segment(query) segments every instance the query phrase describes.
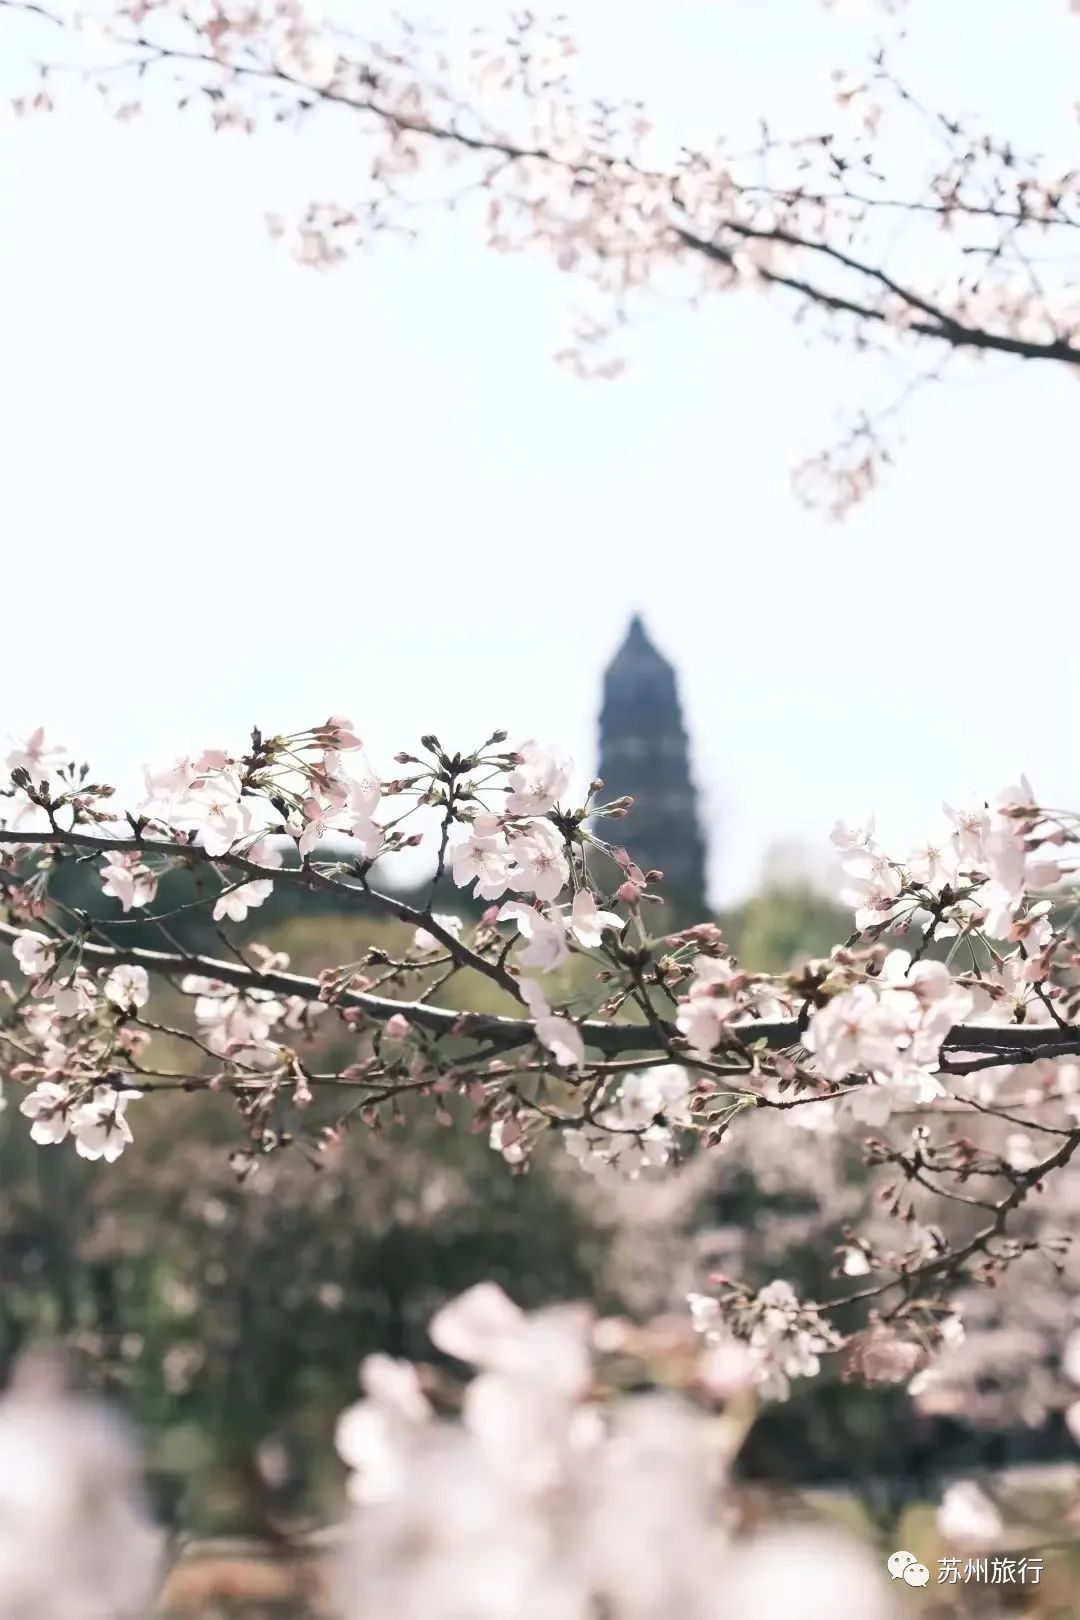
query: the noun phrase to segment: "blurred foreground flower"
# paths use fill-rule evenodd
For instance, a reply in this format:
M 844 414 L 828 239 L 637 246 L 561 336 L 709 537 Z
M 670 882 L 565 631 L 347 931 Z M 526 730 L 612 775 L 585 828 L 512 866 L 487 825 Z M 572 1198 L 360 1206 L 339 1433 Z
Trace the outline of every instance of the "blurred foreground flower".
M 1002 1517 L 992 1500 L 972 1481 L 959 1481 L 946 1488 L 937 1516 L 938 1529 L 949 1542 L 960 1546 L 989 1547 L 996 1543 L 1003 1530 Z
M 584 1308 L 563 1305 L 526 1315 L 493 1284 L 480 1284 L 436 1313 L 430 1332 L 436 1347 L 478 1370 L 459 1400 L 447 1393 L 437 1375 L 414 1374 L 406 1364 L 372 1356 L 361 1371 L 366 1398 L 342 1417 L 338 1447 L 354 1474 L 355 1515 L 339 1577 L 344 1620 L 678 1620 L 891 1620 L 890 1595 L 870 1554 L 840 1538 L 806 1530 L 748 1541 L 738 1538 L 729 1467 L 746 1425 L 732 1425 L 679 1392 L 621 1393 L 598 1361 L 598 1348 L 625 1353 L 635 1330 L 613 1335 Z M 733 1401 L 745 1400 L 747 1379 L 742 1376 L 729 1385 Z M 708 1381 L 690 1369 L 685 1387 L 708 1388 Z M 704 1345 L 698 1359 L 715 1357 L 715 1346 Z M 643 1355 L 650 1340 L 645 1332 L 636 1340 Z M 460 1416 L 439 1418 L 437 1404 Z
M 19 1360 L 9 1391 L 0 1400 L 0 1620 L 146 1620 L 161 1578 L 164 1538 L 147 1517 L 141 1493 L 138 1454 L 125 1426 L 102 1405 L 69 1393 L 60 1356 L 36 1349 Z

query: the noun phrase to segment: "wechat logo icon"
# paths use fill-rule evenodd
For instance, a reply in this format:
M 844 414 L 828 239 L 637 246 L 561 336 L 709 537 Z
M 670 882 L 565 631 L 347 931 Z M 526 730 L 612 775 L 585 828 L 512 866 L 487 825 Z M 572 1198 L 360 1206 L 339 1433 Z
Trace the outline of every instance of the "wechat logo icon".
M 892 1579 L 903 1579 L 909 1586 L 918 1587 L 926 1586 L 931 1576 L 928 1567 L 918 1561 L 914 1554 L 905 1550 L 897 1550 L 887 1559 L 887 1568 Z

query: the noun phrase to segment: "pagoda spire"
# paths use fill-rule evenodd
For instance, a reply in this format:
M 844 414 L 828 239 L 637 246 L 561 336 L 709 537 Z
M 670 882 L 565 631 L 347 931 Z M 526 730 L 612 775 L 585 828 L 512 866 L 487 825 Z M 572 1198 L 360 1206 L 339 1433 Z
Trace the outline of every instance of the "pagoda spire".
M 626 821 L 601 820 L 595 830 L 606 842 L 624 843 L 641 866 L 664 871 L 661 887 L 673 925 L 686 925 L 706 919 L 705 852 L 675 671 L 651 640 L 640 613 L 633 614 L 622 643 L 605 671 L 599 733 L 599 775 L 604 783 L 603 800 L 629 794 L 636 802 Z

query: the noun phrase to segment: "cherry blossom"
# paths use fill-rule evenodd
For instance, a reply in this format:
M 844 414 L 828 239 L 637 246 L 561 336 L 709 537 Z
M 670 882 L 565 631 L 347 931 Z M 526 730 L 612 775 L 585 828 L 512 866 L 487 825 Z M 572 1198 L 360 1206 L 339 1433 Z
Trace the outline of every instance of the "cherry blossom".
M 585 1060 L 584 1044 L 580 1032 L 570 1020 L 554 1014 L 541 988 L 535 980 L 525 978 L 520 981 L 520 991 L 535 1022 L 537 1037 L 552 1053 L 557 1063 L 566 1068 L 582 1068 Z
M 188 791 L 184 802 L 173 814 L 176 825 L 193 832 L 196 843 L 211 856 L 222 856 L 251 830 L 251 810 L 241 797 L 240 781 L 233 770 L 222 769 L 199 779 Z
M 146 969 L 137 965 L 121 964 L 112 970 L 105 981 L 104 990 L 106 997 L 122 1010 L 129 1011 L 145 1005 L 149 999 L 149 979 Z
M 515 863 L 509 875 L 509 885 L 518 891 L 533 892 L 539 901 L 555 901 L 569 880 L 569 867 L 561 836 L 553 824 L 545 820 L 536 820 L 523 827 L 508 831 L 509 849 Z
M 335 750 L 347 751 L 363 748 L 363 741 L 356 733 L 349 718 L 334 714 L 325 723 L 321 729 Z
M 912 880 L 938 892 L 947 884 L 954 884 L 958 879 L 961 858 L 959 850 L 951 840 L 935 844 L 927 841 L 914 850 L 908 857 L 905 864 Z
M 333 812 L 327 810 L 317 797 L 312 795 L 304 799 L 302 806 L 304 824 L 298 838 L 298 852 L 301 858 L 307 858 L 326 837 L 331 828 Z
M 954 810 L 912 848 L 882 849 L 874 822 L 837 828 L 855 937 L 774 975 L 747 973 L 711 934 L 671 928 L 642 866 L 627 853 L 617 899 L 632 910 L 632 944 L 590 870 L 601 807 L 567 808 L 572 766 L 557 744 L 425 740 L 404 755 L 385 829 L 375 821 L 383 792 L 351 721 L 335 709 L 322 724 L 188 757 L 147 779 L 149 819 L 129 815 L 36 732 L 7 758 L 15 777 L 0 805 L 7 918 L 2 927 L 24 977 L 3 1008 L 4 1057 L 33 1138 L 111 1160 L 132 1140 L 125 1112 L 150 1041 L 149 978 L 187 993 L 162 1062 L 192 1094 L 212 1089 L 254 1158 L 295 1151 L 313 1161 L 350 1133 L 381 1132 L 402 1106 L 460 1114 L 515 1168 L 560 1136 L 582 1158 L 647 1167 L 672 1205 L 731 1161 L 766 1196 L 798 1185 L 831 1266 L 816 1304 L 773 1275 L 779 1223 L 737 1234 L 736 1263 L 690 1306 L 704 1340 L 677 1393 L 621 1396 L 618 1382 L 663 1382 L 628 1325 L 613 1365 L 600 1365 L 603 1337 L 581 1307 L 526 1314 L 489 1284 L 438 1312 L 432 1342 L 478 1370 L 456 1403 L 447 1371 L 371 1357 L 338 1439 L 362 1510 L 347 1533 L 340 1595 L 348 1620 L 578 1620 L 881 1620 L 893 1610 L 871 1557 L 807 1528 L 734 1534 L 730 1440 L 758 1396 L 780 1398 L 838 1353 L 846 1376 L 909 1384 L 928 1411 L 1001 1415 L 1003 1378 L 970 1375 L 989 1339 L 1015 1371 L 1009 1424 L 1059 1410 L 1079 1436 L 1077 1309 L 1059 1239 L 1075 1226 L 1080 1100 L 1080 965 L 1072 936 L 1079 818 L 1040 807 L 1028 781 Z M 777 120 L 666 152 L 640 108 L 577 78 L 570 38 L 527 17 L 499 30 L 470 29 L 463 49 L 409 25 L 358 37 L 295 0 L 133 1 L 96 39 L 106 102 L 129 114 L 146 101 L 205 104 L 218 127 L 351 119 L 373 147 L 373 189 L 318 204 L 281 232 L 305 263 L 331 265 L 368 234 L 392 236 L 477 186 L 487 205 L 472 210 L 494 248 L 539 250 L 587 280 L 593 314 L 564 360 L 580 370 L 663 286 L 689 298 L 751 286 L 867 345 L 1055 360 L 1077 371 L 1080 313 L 1060 249 L 1080 202 L 1076 178 L 902 82 L 883 23 L 871 70 L 836 77 L 837 127 L 779 133 Z M 76 1402 L 24 1388 L 0 1404 L 0 1610 L 101 1620 L 149 1614 L 160 1547 L 138 1503 L 130 1448 Z M 355 960 L 320 963 L 310 978 L 232 934 L 273 892 L 250 840 L 274 834 L 295 840 L 302 860 L 275 878 L 299 907 L 312 898 L 357 919 Z M 837 513 L 873 484 L 881 451 L 875 414 L 863 413 L 847 455 L 815 459 Z M 175 871 L 225 953 L 168 944 L 169 919 L 131 919 Z M 945 1492 L 938 1530 L 986 1546 L 1003 1530 L 997 1506 L 970 1480 Z M 429 915 L 448 878 L 501 909 L 469 929 Z M 382 873 L 410 841 L 421 845 L 432 883 L 421 906 Z M 79 862 L 124 913 L 81 914 L 56 878 Z M 368 945 L 368 911 L 394 920 L 412 946 Z M 832 1163 L 858 1152 L 863 1166 L 830 1207 Z M 569 1016 L 530 975 L 564 967 Z M 1053 1310 L 1038 1318 L 1059 1262 L 1067 1277 Z M 629 818 L 625 836 L 642 858 L 652 839 Z M 911 618 L 900 567 L 893 620 Z M 973 1397 L 946 1364 L 966 1357 Z M 992 1315 L 1013 1288 L 1014 1322 Z M 708 1398 L 734 1408 L 703 1423 Z M 435 960 L 450 933 L 452 975 Z M 308 1051 L 316 1018 L 328 1038 Z
M 262 904 L 274 890 L 272 880 L 253 880 L 228 890 L 223 891 L 214 904 L 212 915 L 216 921 L 227 920 L 240 923 L 246 919 L 249 910 Z
M 63 762 L 66 756 L 63 749 L 47 743 L 44 728 L 39 726 L 26 740 L 16 746 L 6 757 L 6 768 L 9 772 L 25 770 L 35 787 L 44 782 L 55 768 Z
M 593 1125 L 563 1131 L 564 1148 L 585 1167 L 613 1173 L 633 1180 L 644 1170 L 662 1168 L 673 1162 L 676 1152 L 675 1128 L 687 1128 L 691 1125 L 689 1076 L 683 1066 L 671 1064 L 633 1072 L 622 1078 L 605 1099 L 593 1108 Z
M 366 1397 L 341 1414 L 335 1430 L 336 1449 L 350 1470 L 348 1491 L 351 1501 L 360 1504 L 390 1500 L 399 1495 L 407 1483 L 406 1468 L 410 1445 L 418 1429 L 432 1420 L 432 1408 L 423 1393 L 414 1367 L 409 1363 L 378 1354 L 366 1357 L 360 1375 Z
M 413 953 L 420 955 L 431 954 L 446 948 L 438 938 L 421 926 L 414 931 L 411 949 Z M 433 921 L 456 940 L 461 938 L 463 927 L 463 919 L 453 914 L 433 913 Z
M 273 892 L 273 881 L 269 879 L 254 879 L 223 892 L 214 903 L 212 915 L 216 921 L 226 919 L 236 922 L 245 921 L 248 911 L 263 904 Z M 279 849 L 263 840 L 254 845 L 247 851 L 247 858 L 255 864 L 267 867 L 280 868 L 284 857 Z
M 453 880 L 458 887 L 464 887 L 475 880 L 474 895 L 487 899 L 497 899 L 504 893 L 510 882 L 510 861 L 505 842 L 492 820 L 484 820 L 482 832 L 479 824 L 466 840 L 455 845 L 452 852 L 451 865 Z
M 950 807 L 947 803 L 942 805 L 943 812 L 953 827 L 953 836 L 961 864 L 966 868 L 978 868 L 982 860 L 985 841 L 989 834 L 991 825 L 989 809 L 986 804 L 976 804 L 961 808 Z
M 194 784 L 201 773 L 194 759 L 185 756 L 176 760 L 173 765 L 156 772 L 146 767 L 143 774 L 145 790 L 144 809 L 159 806 L 166 807 L 179 798 Z
M 788 1398 L 792 1378 L 815 1376 L 820 1368 L 820 1355 L 836 1345 L 835 1337 L 814 1306 L 801 1302 L 791 1284 L 780 1278 L 763 1287 L 755 1297 L 734 1289 L 724 1298 L 694 1292 L 687 1297 L 694 1326 L 709 1342 L 726 1344 L 732 1335 L 746 1343 L 756 1355 L 757 1386 L 765 1397 L 782 1402 Z
M 961 1282 L 985 1260 L 1006 1271 L 1033 1249 L 1025 1237 L 1072 1155 L 1080 1110 L 1080 966 L 1068 930 L 1080 816 L 1038 807 L 1027 784 L 957 811 L 899 860 L 880 848 L 874 826 L 836 829 L 860 929 L 829 955 L 774 974 L 746 970 L 711 922 L 667 933 L 654 882 L 628 849 L 613 846 L 635 934 L 595 885 L 592 829 L 613 807 L 557 809 L 570 769 L 560 750 L 529 745 L 519 760 L 496 731 L 481 746 L 446 747 L 431 735 L 395 758 L 405 774 L 384 784 L 344 718 L 286 735 L 255 729 L 245 750 L 208 749 L 146 779 L 153 814 L 124 812 L 88 769 L 58 772 L 26 825 L 32 793 L 18 775 L 0 809 L 9 921 L 0 927 L 31 992 L 10 989 L 1 1029 L 33 1141 L 73 1140 L 81 1156 L 114 1160 L 132 1140 L 125 1112 L 142 1073 L 180 1081 L 151 1089 L 220 1092 L 253 1148 L 237 1156 L 244 1175 L 257 1155 L 301 1150 L 314 1160 L 347 1133 L 405 1121 L 404 1095 L 448 1126 L 462 1116 L 516 1172 L 557 1140 L 618 1199 L 640 1178 L 642 1193 L 694 1181 L 709 1154 L 740 1164 L 770 1193 L 808 1157 L 833 1164 L 858 1140 L 868 1165 L 837 1241 L 838 1207 L 819 1231 L 837 1258 L 823 1304 L 801 1302 L 783 1285 L 724 1285 L 716 1308 L 717 1388 L 730 1340 L 750 1351 L 758 1391 L 777 1395 L 841 1351 L 846 1377 L 909 1382 L 921 1402 L 945 1398 L 957 1352 L 947 1337 Z M 360 943 L 356 959 L 297 974 L 273 947 L 229 934 L 268 900 L 273 884 L 349 911 L 358 904 L 405 927 L 407 946 Z M 566 1465 L 574 1423 L 496 1382 L 477 1389 L 474 1419 L 490 1442 L 484 1466 L 503 1469 L 512 1446 L 536 1451 L 538 1475 Z M 212 921 L 227 953 L 217 959 L 171 937 L 169 909 L 123 927 L 167 876 L 192 873 L 196 898 L 179 906 Z M 51 881 L 71 861 L 87 864 L 123 912 L 101 925 L 73 910 Z M 431 887 L 421 907 L 368 870 L 417 845 L 428 855 Z M 186 1002 L 169 1027 L 176 1048 L 156 1067 L 149 992 L 156 984 L 180 985 Z M 475 924 L 428 908 L 448 883 L 494 902 Z M 965 1238 L 950 1201 L 986 1210 L 986 1227 Z M 866 1313 L 829 1325 L 847 1278 Z M 569 1001 L 557 1012 L 539 977 L 560 968 Z M 1057 1385 L 1037 1398 L 1042 1412 L 1064 1405 Z M 385 829 L 373 819 L 385 795 L 394 802 Z M 302 861 L 285 865 L 286 840 L 302 844 Z M 483 995 L 453 1004 L 468 977 Z M 330 859 L 316 850 L 323 836 L 340 840 Z M 886 948 L 886 923 L 906 948 Z
M 519 1120 L 513 1116 L 493 1121 L 488 1138 L 489 1145 L 493 1151 L 499 1153 L 506 1163 L 513 1166 L 524 1164 L 527 1158 L 527 1149 L 522 1137 L 522 1128 Z
M 134 1139 L 126 1115 L 126 1108 L 129 1101 L 141 1098 L 144 1092 L 130 1088 L 118 1091 L 108 1086 L 97 1086 L 90 1100 L 75 1107 L 71 1114 L 71 1129 L 78 1155 L 90 1160 L 104 1159 L 109 1163 L 114 1162 Z
M 23 931 L 15 937 L 12 943 L 12 951 L 22 972 L 31 978 L 40 978 L 50 973 L 55 965 L 55 947 L 53 942 L 45 936 L 32 931 Z
M 144 809 L 148 811 L 161 810 L 171 815 L 186 803 L 189 790 L 199 787 L 215 774 L 226 772 L 231 764 L 228 754 L 222 749 L 210 748 L 193 757 L 186 755 L 176 759 L 172 765 L 156 772 L 146 768 L 143 774 L 146 793 Z
M 763 1383 L 764 1390 L 778 1399 L 786 1399 L 790 1378 L 814 1376 L 820 1368 L 819 1354 L 830 1345 L 827 1336 L 805 1325 L 807 1313 L 800 1305 L 793 1288 L 785 1280 L 776 1280 L 761 1290 L 757 1297 L 757 1305 L 765 1307 L 750 1334 L 750 1346 L 760 1349 L 770 1366 Z
M 762 1350 L 737 1339 L 731 1335 L 721 1331 L 710 1334 L 707 1346 L 697 1363 L 696 1376 L 700 1386 L 715 1398 L 726 1401 L 734 1399 L 753 1390 L 763 1382 L 766 1376 L 765 1358 Z
M 564 920 L 556 913 L 546 915 L 523 902 L 506 902 L 497 913 L 500 921 L 514 921 L 521 936 L 529 942 L 527 948 L 516 957 L 520 965 L 537 969 L 542 972 L 551 971 L 567 959 L 569 953 Z
M 869 1384 L 901 1384 L 908 1381 L 925 1358 L 925 1350 L 922 1344 L 885 1323 L 873 1322 L 870 1327 L 853 1335 L 847 1347 L 845 1370 L 848 1376 L 856 1375 Z
M 586 949 L 597 949 L 601 946 L 604 929 L 620 933 L 626 925 L 626 919 L 621 918 L 615 913 L 599 909 L 595 896 L 588 890 L 582 889 L 575 894 L 572 906 L 569 926 L 579 944 Z
M 1000 1513 L 984 1492 L 973 1481 L 959 1481 L 946 1487 L 937 1515 L 937 1526 L 942 1536 L 952 1544 L 972 1547 L 991 1546 L 997 1543 L 1004 1527 Z
M 440 1310 L 431 1321 L 429 1332 L 436 1347 L 482 1370 L 468 1387 L 463 1410 L 464 1425 L 480 1440 L 491 1459 L 530 1484 L 542 1485 L 554 1480 L 565 1465 L 567 1447 L 572 1447 L 573 1408 L 586 1392 L 591 1380 L 591 1309 L 585 1306 L 557 1306 L 529 1314 L 520 1311 L 495 1284 L 480 1283 Z
M 69 1132 L 71 1122 L 69 1115 L 70 1100 L 67 1086 L 43 1079 L 20 1104 L 20 1112 L 32 1121 L 30 1131 L 31 1139 L 44 1146 L 62 1142 Z
M 300 807 L 303 825 L 290 825 L 302 858 L 307 858 L 328 835 L 335 832 L 358 841 L 366 859 L 374 860 L 383 847 L 383 829 L 371 818 L 381 799 L 382 787 L 377 775 L 363 759 L 360 763 L 361 775 L 350 774 L 344 767 L 337 748 L 326 748 L 318 766 L 310 768 L 308 778 L 312 791 L 303 797 Z M 358 738 L 350 746 L 361 747 Z
M 429 1326 L 429 1336 L 438 1349 L 476 1367 L 491 1371 L 524 1373 L 531 1370 L 544 1377 L 548 1376 L 544 1353 L 547 1347 L 543 1334 L 538 1332 L 535 1321 L 511 1301 L 502 1289 L 493 1283 L 479 1283 L 436 1313 Z M 569 1385 L 572 1392 L 584 1386 L 588 1377 L 587 1341 L 576 1332 L 568 1345 L 573 1357 Z
M 568 787 L 574 764 L 553 745 L 542 746 L 533 739 L 522 744 L 518 751 L 519 765 L 510 775 L 506 808 L 510 815 L 531 817 L 542 816 L 554 808 Z
M 100 868 L 103 893 L 120 901 L 124 913 L 141 908 L 154 900 L 157 890 L 157 875 L 143 863 L 141 856 L 136 851 L 129 854 L 117 852 Z
M 694 963 L 693 979 L 687 996 L 681 1001 L 676 1020 L 677 1027 L 693 1051 L 704 1055 L 713 1050 L 722 1038 L 725 1027 L 737 1014 L 739 1007 L 733 988 L 737 975 L 736 967 L 729 959 L 721 957 L 698 957 Z
M 853 826 L 840 819 L 836 821 L 830 835 L 830 841 L 839 848 L 845 851 L 860 849 L 872 850 L 874 846 L 873 837 L 877 818 L 870 814 L 863 826 Z
M 857 929 L 864 930 L 895 919 L 902 909 L 900 898 L 903 888 L 903 880 L 899 869 L 883 855 L 870 848 L 856 848 L 844 863 L 847 885 L 842 898 L 855 909 L 855 924 Z
M 838 1079 L 863 1071 L 882 1086 L 907 1083 L 909 1094 L 929 1102 L 942 1091 L 933 1073 L 943 1043 L 950 1030 L 972 1011 L 972 994 L 956 984 L 942 963 L 923 961 L 912 964 L 908 953 L 896 951 L 889 954 L 879 976 L 840 992 L 812 1015 L 804 1041 L 825 1078 Z
M 21 1353 L 9 1389 L 0 1400 L 0 1615 L 6 1620 L 134 1620 L 153 1611 L 165 1565 L 165 1536 L 148 1518 L 136 1444 L 114 1411 L 68 1391 L 64 1367 L 56 1355 L 36 1346 Z
M 267 1042 L 271 1029 L 287 1015 L 284 1003 L 269 990 L 254 988 L 241 993 L 229 985 L 189 974 L 182 982 L 183 993 L 194 997 L 194 1016 L 212 1050 L 223 1055 L 243 1051 L 253 1055 L 273 1056 L 277 1051 Z
M 691 1123 L 689 1108 L 690 1076 L 682 1065 L 668 1064 L 633 1072 L 622 1081 L 619 1088 L 620 1117 L 629 1126 L 650 1124 L 660 1115 L 670 1122 L 686 1126 Z

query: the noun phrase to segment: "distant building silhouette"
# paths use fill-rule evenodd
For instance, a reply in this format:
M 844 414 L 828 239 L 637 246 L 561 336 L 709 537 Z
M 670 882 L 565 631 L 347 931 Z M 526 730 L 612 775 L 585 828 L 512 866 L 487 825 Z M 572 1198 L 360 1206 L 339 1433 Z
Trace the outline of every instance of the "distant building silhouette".
M 600 723 L 598 773 L 605 783 L 601 801 L 629 793 L 636 803 L 626 821 L 606 818 L 594 824 L 597 833 L 609 843 L 624 844 L 643 868 L 659 868 L 665 876 L 661 887 L 672 924 L 688 924 L 706 919 L 707 911 L 704 845 L 674 669 L 651 642 L 639 615 L 633 617 L 621 646 L 605 672 Z

